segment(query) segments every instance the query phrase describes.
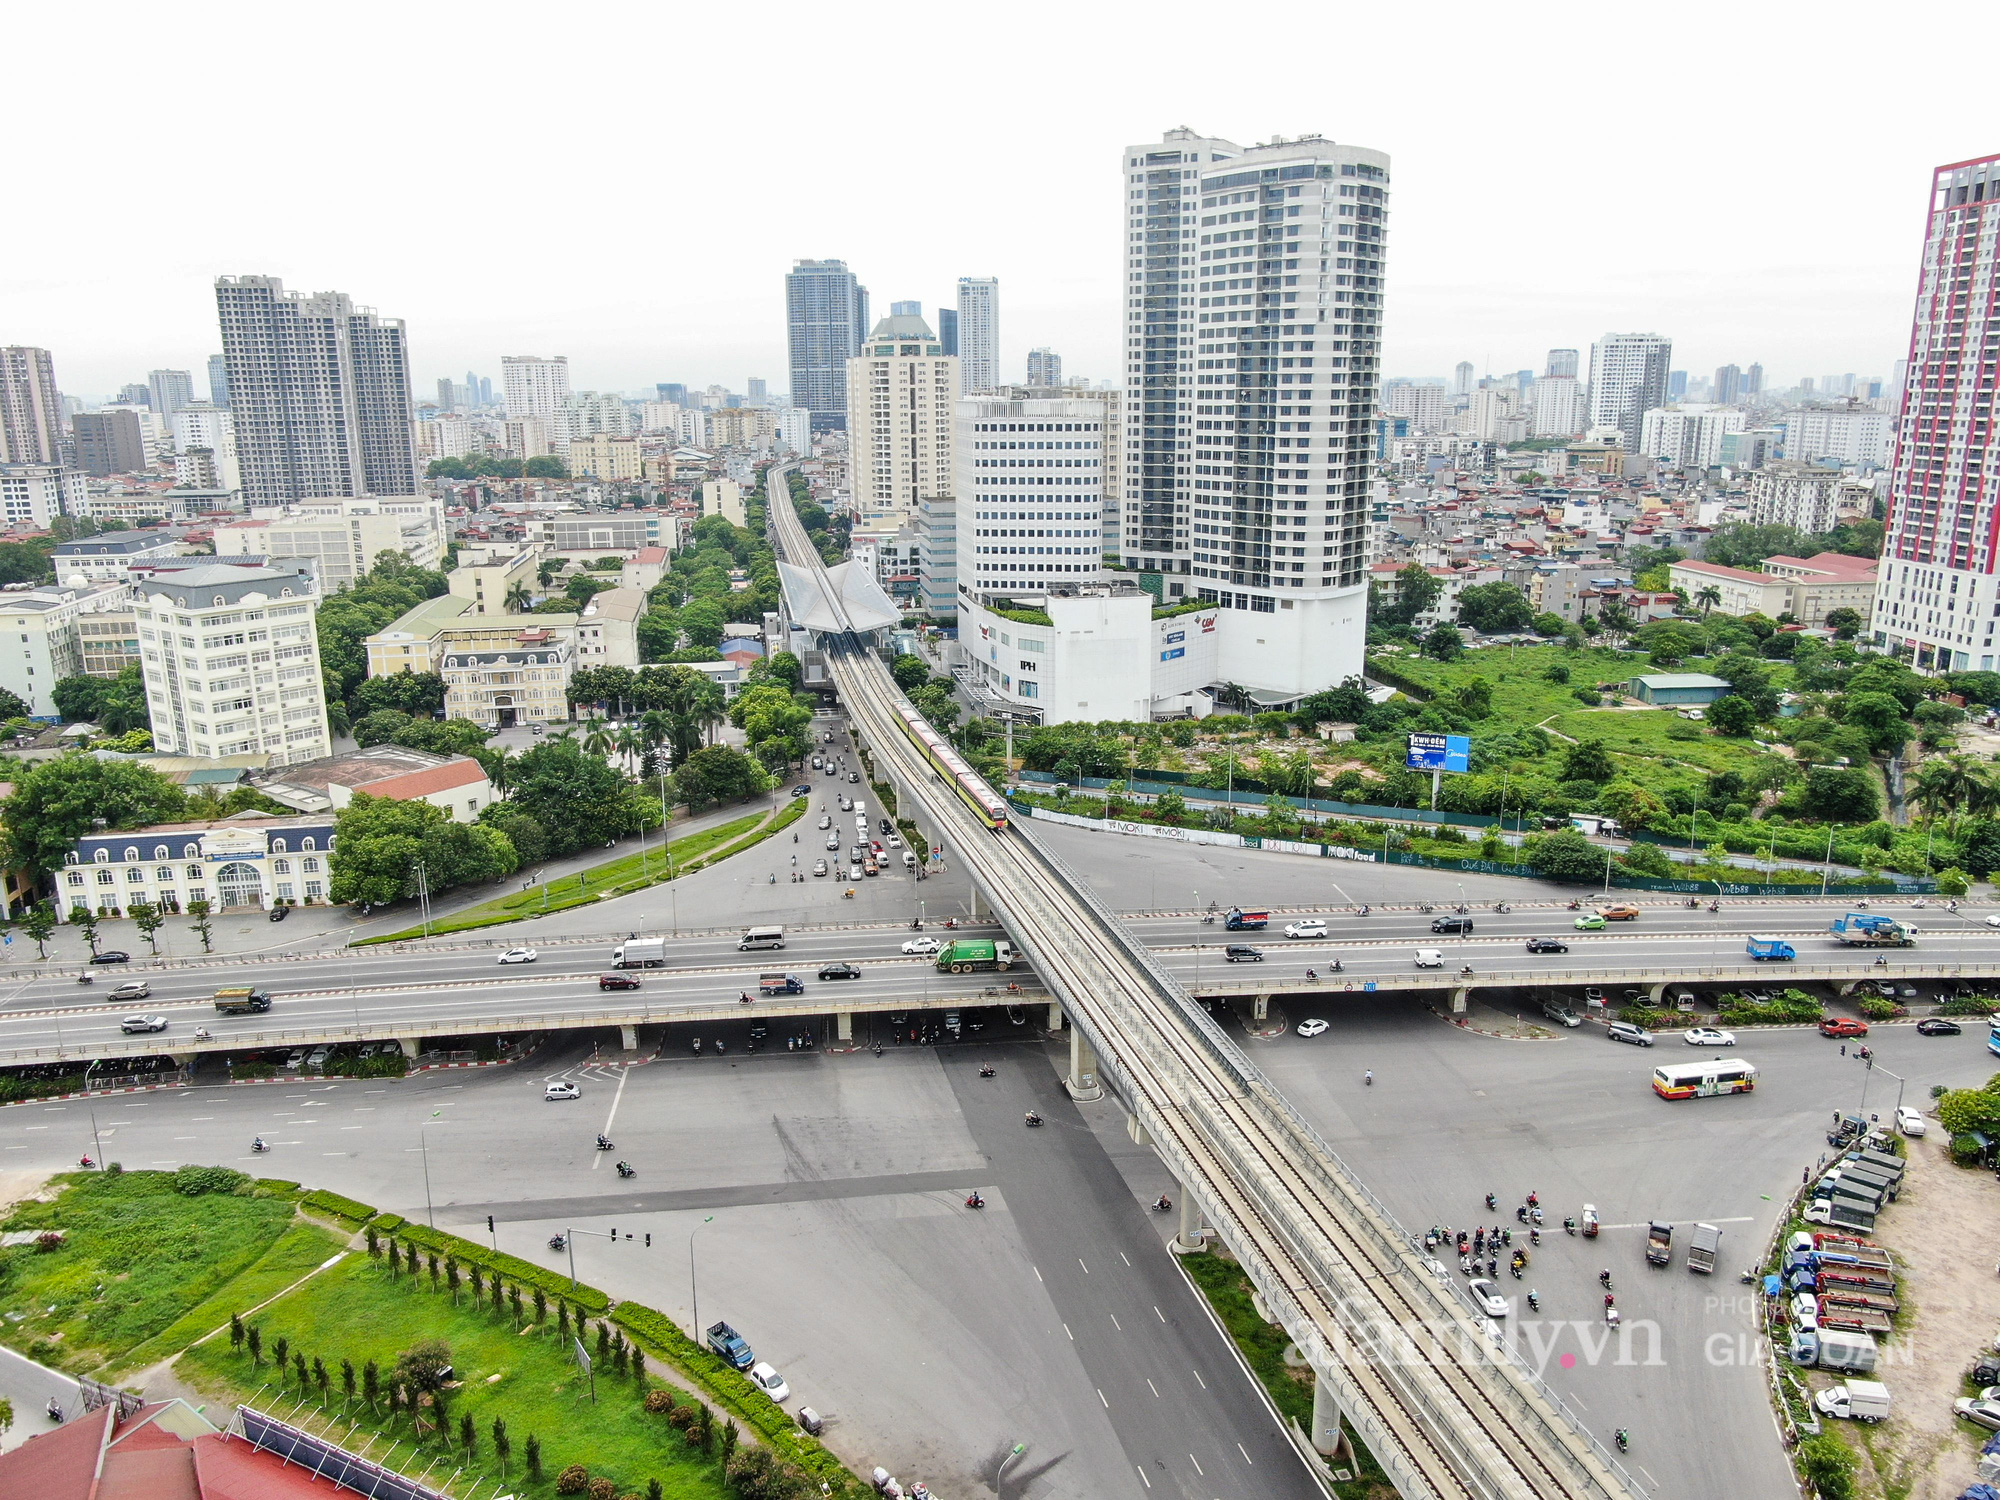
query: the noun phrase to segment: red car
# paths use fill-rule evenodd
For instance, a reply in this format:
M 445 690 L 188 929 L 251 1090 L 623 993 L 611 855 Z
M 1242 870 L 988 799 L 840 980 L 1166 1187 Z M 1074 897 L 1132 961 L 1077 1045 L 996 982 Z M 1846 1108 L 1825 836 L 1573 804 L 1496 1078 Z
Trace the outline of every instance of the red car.
M 1865 1023 L 1851 1018 L 1841 1017 L 1830 1017 L 1820 1021 L 1818 1029 L 1822 1035 L 1831 1038 L 1841 1038 L 1864 1037 L 1868 1034 L 1868 1027 Z
M 600 990 L 618 990 L 637 989 L 641 987 L 641 982 L 637 977 L 621 973 L 608 973 L 600 975 L 598 982 Z

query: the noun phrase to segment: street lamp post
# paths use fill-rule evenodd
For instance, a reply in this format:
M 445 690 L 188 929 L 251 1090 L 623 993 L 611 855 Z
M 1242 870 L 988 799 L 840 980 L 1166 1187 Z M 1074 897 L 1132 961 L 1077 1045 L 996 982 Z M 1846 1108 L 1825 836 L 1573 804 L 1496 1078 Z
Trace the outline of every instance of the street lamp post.
M 695 1238 L 701 1227 L 713 1222 L 713 1215 L 706 1216 L 691 1230 L 689 1238 L 689 1250 L 691 1297 L 693 1305 L 693 1334 L 698 1344 L 702 1338 L 698 1304 L 698 1285 L 696 1275 Z

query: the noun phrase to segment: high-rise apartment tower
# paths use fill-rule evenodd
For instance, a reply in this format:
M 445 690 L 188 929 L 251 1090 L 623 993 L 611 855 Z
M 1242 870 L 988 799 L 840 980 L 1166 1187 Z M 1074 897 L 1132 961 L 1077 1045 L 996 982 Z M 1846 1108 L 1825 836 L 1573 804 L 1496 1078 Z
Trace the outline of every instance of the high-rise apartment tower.
M 0 463 L 60 464 L 62 460 L 63 402 L 57 387 L 49 350 L 30 346 L 0 346 Z
M 207 370 L 209 390 L 209 405 L 226 408 L 228 404 L 228 388 L 225 355 L 215 354 L 208 357 Z
M 1373 417 L 1377 408 L 1389 162 L 1385 153 L 1310 137 L 1247 148 L 1177 129 L 1157 144 L 1127 148 L 1122 158 L 1127 258 L 1127 379 L 1124 520 L 1120 540 L 1126 566 L 1160 572 L 1167 601 L 1190 594 L 1271 617 L 1268 630 L 1227 632 L 1219 663 L 1228 681 L 1269 693 L 1310 692 L 1361 670 L 1367 576 Z
M 990 277 L 960 277 L 957 287 L 957 317 L 960 370 L 963 390 L 968 394 L 993 390 L 1001 381 L 998 335 L 998 279 Z
M 1592 345 L 1590 366 L 1589 425 L 1593 428 L 1615 428 L 1622 434 L 1624 451 L 1638 452 L 1644 412 L 1668 404 L 1671 340 L 1655 334 L 1608 334 Z
M 1547 353 L 1546 378 L 1575 379 L 1579 372 L 1579 351 L 1575 349 L 1551 349 Z
M 191 372 L 183 370 L 160 369 L 148 373 L 149 408 L 161 418 L 163 424 L 169 421 L 174 413 L 193 403 L 194 399 Z
M 911 519 L 921 501 L 953 494 L 953 412 L 958 393 L 957 361 L 944 353 L 934 333 L 920 316 L 904 314 L 883 319 L 846 367 L 847 395 L 844 405 L 850 441 L 850 476 L 859 530 Z
M 842 260 L 798 260 L 786 279 L 787 332 L 792 404 L 809 410 L 814 432 L 847 428 L 848 361 L 857 354 L 868 332 L 868 293 Z
M 2000 607 L 2000 457 L 1990 414 L 1995 392 L 1995 356 L 2000 334 L 1994 242 L 2000 235 L 2000 155 L 1939 166 L 1933 175 L 1905 381 L 1893 448 L 1886 536 L 1870 627 L 1876 639 L 1924 670 L 1993 670 L 1996 661 L 1995 628 Z
M 306 498 L 416 494 L 418 480 L 412 433 L 412 405 L 404 324 L 354 304 L 345 293 L 287 293 L 277 278 L 251 275 L 217 278 L 216 292 L 228 390 L 246 499 L 254 503 L 275 503 Z
M 571 395 L 567 356 L 502 356 L 502 392 L 508 418 L 538 417 L 549 418 L 565 408 Z
M 1027 358 L 1026 383 L 1031 387 L 1056 387 L 1062 384 L 1062 357 L 1051 348 L 1041 347 L 1029 351 Z

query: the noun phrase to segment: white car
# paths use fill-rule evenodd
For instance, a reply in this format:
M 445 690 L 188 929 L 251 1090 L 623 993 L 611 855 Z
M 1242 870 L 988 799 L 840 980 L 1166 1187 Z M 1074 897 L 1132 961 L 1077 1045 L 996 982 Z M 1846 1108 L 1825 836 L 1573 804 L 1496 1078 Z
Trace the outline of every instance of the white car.
M 1791 1308 L 1791 1314 L 1794 1327 L 1801 1331 L 1817 1331 L 1819 1306 L 1815 1296 L 1809 1293 L 1801 1293 L 1794 1297 Z
M 1307 938 L 1324 938 L 1327 934 L 1327 925 L 1323 919 L 1304 919 L 1288 924 L 1284 929 L 1285 936 L 1292 939 Z
M 780 1374 L 768 1363 L 759 1361 L 750 1370 L 749 1375 L 754 1384 L 774 1402 L 782 1402 L 790 1398 L 791 1393 L 788 1385 Z
M 504 965 L 534 963 L 538 957 L 535 949 L 523 947 L 514 947 L 499 955 L 498 963 Z
M 826 843 L 826 847 L 829 852 L 838 852 L 841 846 L 839 837 L 837 832 L 835 833 L 830 833 Z
M 824 858 L 816 859 L 811 873 L 816 877 L 823 877 L 827 875 L 828 865 Z
M 544 1101 L 572 1100 L 580 1098 L 580 1089 L 576 1083 L 565 1081 L 549 1082 L 545 1088 Z
M 1993 927 L 2000 927 L 2000 914 L 1987 915 L 1984 919 L 1984 924 Z
M 1325 1033 L 1329 1028 L 1329 1023 L 1323 1019 L 1311 1018 L 1298 1023 L 1297 1034 L 1301 1037 L 1310 1038 Z
M 1683 1040 L 1687 1045 L 1696 1046 L 1732 1047 L 1737 1043 L 1733 1033 L 1718 1028 L 1696 1027 L 1683 1032 Z
M 148 1033 L 166 1030 L 168 1026 L 168 1019 L 163 1015 L 134 1014 L 124 1017 L 121 1023 L 121 1030 L 126 1033 Z
M 901 951 L 907 955 L 932 955 L 938 952 L 941 945 L 934 937 L 917 937 L 902 943 Z
M 284 1066 L 285 1072 L 297 1072 L 303 1067 L 307 1053 L 305 1049 L 295 1049 L 288 1057 Z
M 822 814 L 817 827 L 823 831 L 832 828 L 832 818 L 830 814 Z
M 317 1071 L 323 1070 L 330 1054 L 329 1048 L 325 1046 L 320 1046 L 313 1049 L 306 1059 L 305 1065 L 308 1070 Z
M 1907 1137 L 1924 1137 L 1927 1132 L 1927 1121 L 1920 1111 L 1908 1106 L 1899 1106 L 1896 1111 L 1896 1124 L 1901 1133 Z
M 892 832 L 886 835 L 887 846 L 892 849 L 900 849 L 903 845 L 898 833 Z
M 1508 1301 L 1498 1293 L 1493 1282 L 1482 1277 L 1469 1282 L 1468 1289 L 1483 1312 L 1490 1317 L 1504 1317 L 1510 1311 Z

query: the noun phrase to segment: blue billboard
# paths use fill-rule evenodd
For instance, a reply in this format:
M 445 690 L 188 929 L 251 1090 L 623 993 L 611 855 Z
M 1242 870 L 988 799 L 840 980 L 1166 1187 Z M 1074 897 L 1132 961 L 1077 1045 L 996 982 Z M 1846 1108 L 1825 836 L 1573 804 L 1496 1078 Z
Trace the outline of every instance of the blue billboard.
M 1425 732 L 1411 732 L 1408 737 L 1406 767 L 1417 770 L 1464 773 L 1469 771 L 1470 743 L 1468 736 Z

